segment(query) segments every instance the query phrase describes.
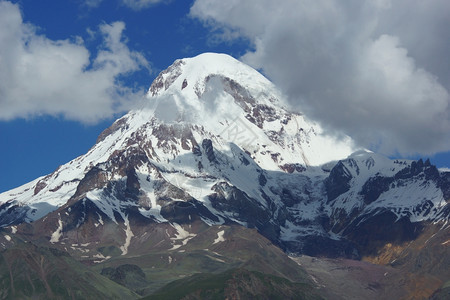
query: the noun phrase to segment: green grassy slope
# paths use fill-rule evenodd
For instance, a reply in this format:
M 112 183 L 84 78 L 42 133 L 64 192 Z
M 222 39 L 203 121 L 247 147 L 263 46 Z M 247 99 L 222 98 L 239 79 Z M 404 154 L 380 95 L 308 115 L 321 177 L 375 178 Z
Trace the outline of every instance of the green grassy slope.
M 295 283 L 284 278 L 255 271 L 251 271 L 240 268 L 238 269 L 231 269 L 225 272 L 218 274 L 205 274 L 207 273 L 196 274 L 189 277 L 172 282 L 144 299 L 209 299 L 322 299 L 314 292 L 314 288 L 310 285 L 305 283 Z
M 124 287 L 91 270 L 86 266 L 78 262 L 72 258 L 65 252 L 53 248 L 43 247 L 39 247 L 31 243 L 18 242 L 16 239 L 16 245 L 13 247 L 0 252 L 0 299 L 135 299 L 139 296 Z

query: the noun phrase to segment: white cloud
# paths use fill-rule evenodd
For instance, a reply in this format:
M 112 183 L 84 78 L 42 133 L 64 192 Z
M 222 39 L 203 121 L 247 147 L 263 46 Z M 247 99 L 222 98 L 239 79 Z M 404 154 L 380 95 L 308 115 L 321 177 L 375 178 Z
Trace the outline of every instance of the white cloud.
M 167 3 L 173 0 L 120 0 L 119 2 L 123 5 L 137 11 L 148 8 L 154 5 L 161 3 Z M 84 5 L 91 8 L 95 8 L 99 6 L 104 1 L 102 0 L 84 0 Z
M 129 7 L 135 10 L 139 10 L 144 9 L 156 4 L 163 3 L 170 1 L 171 0 L 122 0 L 122 2 L 124 5 Z
M 18 6 L 3 0 L 0 4 L 0 120 L 6 120 L 44 115 L 62 116 L 68 119 L 89 123 L 93 123 L 128 109 L 130 105 L 142 97 L 144 91 L 135 91 L 125 86 L 119 81 L 119 77 L 136 71 L 142 68 L 149 68 L 149 64 L 143 56 L 137 52 L 130 51 L 124 42 L 122 34 L 125 26 L 122 22 L 100 25 L 100 32 L 104 39 L 102 47 L 95 58 L 90 58 L 90 53 L 79 38 L 74 41 L 68 40 L 62 40 L 54 41 L 36 33 L 35 29 L 32 25 L 24 23 Z
M 99 6 L 100 6 L 101 2 L 103 2 L 103 0 L 84 0 L 84 5 L 86 5 L 86 6 L 91 8 L 95 8 Z
M 362 145 L 385 153 L 424 154 L 450 150 L 450 61 L 447 56 L 450 51 L 450 43 L 447 32 L 450 27 L 450 6 L 447 1 L 439 0 L 421 1 L 389 0 L 369 1 L 350 1 L 254 0 L 242 1 L 196 0 L 191 9 L 190 15 L 201 20 L 220 36 L 226 31 L 249 39 L 253 47 L 241 59 L 262 70 L 284 90 L 294 105 L 332 130 L 337 129 L 350 135 Z

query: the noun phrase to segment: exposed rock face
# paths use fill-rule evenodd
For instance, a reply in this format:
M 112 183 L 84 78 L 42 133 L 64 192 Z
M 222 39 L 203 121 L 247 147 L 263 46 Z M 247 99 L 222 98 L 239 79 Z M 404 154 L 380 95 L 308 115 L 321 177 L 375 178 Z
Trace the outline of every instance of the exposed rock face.
M 331 171 L 329 177 L 325 181 L 325 185 L 327 193 L 328 201 L 331 201 L 335 199 L 340 195 L 348 191 L 351 187 L 350 182 L 352 178 L 353 178 L 351 174 L 345 166 L 340 160 L 336 165 Z
M 9 201 L 11 202 L 7 202 L 0 204 L 0 214 L 1 218 L 0 222 L 0 226 L 16 225 L 27 221 L 27 214 L 30 209 L 29 207 L 25 206 L 21 206 L 15 201 Z
M 204 150 L 207 157 L 210 162 L 215 162 L 216 160 L 213 147 L 212 142 L 210 139 L 204 139 L 202 142 L 202 147 Z
M 360 193 L 360 194 L 364 196 L 364 202 L 365 204 L 369 204 L 377 200 L 381 194 L 389 190 L 390 185 L 391 185 L 394 180 L 393 178 L 388 178 L 379 176 L 375 176 L 368 179 L 364 184 Z
M 406 217 L 399 218 L 398 220 L 396 215 L 389 211 L 382 211 L 371 216 L 361 216 L 357 218 L 344 230 L 343 234 L 348 239 L 354 242 L 362 254 L 367 255 L 373 255 L 381 248 L 388 243 L 397 244 L 414 240 L 421 233 L 423 225 L 417 222 L 413 223 Z
M 176 60 L 170 67 L 159 74 L 150 87 L 149 92 L 153 96 L 157 95 L 162 89 L 167 90 L 172 84 L 182 73 L 179 68 L 180 65 L 184 64 L 184 60 Z

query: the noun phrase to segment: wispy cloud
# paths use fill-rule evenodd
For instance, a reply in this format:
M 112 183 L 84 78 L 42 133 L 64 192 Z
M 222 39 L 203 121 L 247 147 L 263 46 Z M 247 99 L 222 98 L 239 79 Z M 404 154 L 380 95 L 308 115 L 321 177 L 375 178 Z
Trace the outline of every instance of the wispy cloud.
M 68 119 L 89 123 L 93 123 L 128 109 L 130 105 L 142 97 L 143 91 L 133 90 L 124 85 L 119 78 L 144 68 L 149 68 L 149 64 L 143 55 L 129 49 L 124 41 L 123 32 L 125 28 L 125 24 L 121 22 L 100 25 L 99 31 L 103 39 L 103 43 L 96 57 L 92 57 L 80 38 L 72 40 L 51 40 L 37 33 L 33 25 L 24 23 L 18 6 L 4 0 L 0 5 L 0 120 L 10 120 L 16 118 L 25 118 L 42 115 L 62 116 Z
M 167 3 L 173 0 L 119 0 L 119 3 L 132 9 L 137 11 L 148 8 L 157 4 L 162 3 Z M 93 8 L 99 7 L 100 5 L 104 0 L 83 0 L 83 4 L 88 7 Z
M 170 0 L 121 0 L 121 1 L 124 5 L 129 7 L 135 10 L 141 10 L 152 6 L 161 3 L 166 3 L 172 1 Z
M 450 150 L 450 61 L 447 56 L 450 51 L 450 41 L 448 37 L 450 6 L 446 0 L 414 1 L 401 0 L 355 1 L 250 0 L 245 1 L 196 0 L 189 15 L 201 20 L 220 36 L 233 37 L 245 37 L 252 42 L 254 49 L 248 51 L 241 59 L 257 68 L 261 69 L 284 90 L 295 106 L 331 129 L 337 129 L 350 135 L 362 145 L 385 153 L 424 154 Z
M 104 0 L 84 0 L 84 5 L 88 6 L 86 7 L 94 8 L 98 7 L 103 1 Z

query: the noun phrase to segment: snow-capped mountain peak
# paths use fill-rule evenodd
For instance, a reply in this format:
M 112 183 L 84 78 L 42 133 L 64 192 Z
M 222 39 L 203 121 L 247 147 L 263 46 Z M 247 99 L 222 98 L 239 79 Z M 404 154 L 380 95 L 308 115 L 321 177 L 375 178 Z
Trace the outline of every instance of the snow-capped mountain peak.
M 176 60 L 169 68 L 162 72 L 154 81 L 149 89 L 148 94 L 151 96 L 161 95 L 166 92 L 176 94 L 182 91 L 184 96 L 188 98 L 195 98 L 195 95 L 202 94 L 205 90 L 207 81 L 205 79 L 214 75 L 219 75 L 242 84 L 244 88 L 254 96 L 264 91 L 268 91 L 274 94 L 280 93 L 273 84 L 261 74 L 247 65 L 226 54 L 208 53 L 204 53 L 195 57 Z
M 409 220 L 396 226 L 407 226 L 413 222 L 448 220 L 449 214 L 447 202 L 450 196 L 450 175 L 420 161 L 392 160 L 370 151 L 357 151 L 349 137 L 338 139 L 327 135 L 320 126 L 299 113 L 295 113 L 286 108 L 284 96 L 269 80 L 252 68 L 227 55 L 208 53 L 192 58 L 178 60 L 155 79 L 140 107 L 131 111 L 115 122 L 99 136 L 97 142 L 87 153 L 60 167 L 53 173 L 0 195 L 0 226 L 44 219 L 51 214 L 54 230 L 49 237 L 55 244 L 71 230 L 83 226 L 101 227 L 106 221 L 123 227 L 126 239 L 120 248 L 126 254 L 135 234 L 132 227 L 137 222 L 167 224 L 181 236 L 191 238 L 195 235 L 178 224 L 191 224 L 194 219 L 208 225 L 234 223 L 256 228 L 271 240 L 296 253 L 304 252 L 319 239 L 326 249 L 344 245 L 345 255 L 353 255 L 354 245 L 345 243 L 350 227 L 356 232 L 366 220 L 382 218 L 394 223 L 403 217 Z
M 345 157 L 354 150 L 350 137 L 343 141 L 338 141 L 325 135 L 319 125 L 309 121 L 303 115 L 289 112 L 284 105 L 285 101 L 281 92 L 266 78 L 255 70 L 241 62 L 225 54 L 206 53 L 195 57 L 177 60 L 154 80 L 140 108 L 133 110 L 118 120 L 100 135 L 96 144 L 87 153 L 60 167 L 53 173 L 11 191 L 0 194 L 0 203 L 19 203 L 33 206 L 27 210 L 26 220 L 35 220 L 64 204 L 74 195 L 80 182 L 93 167 L 107 163 L 116 153 L 142 151 L 161 168 L 183 172 L 198 167 L 174 165 L 175 157 L 189 157 L 201 148 L 205 139 L 210 141 L 210 153 L 221 155 L 223 159 L 231 161 L 236 159 L 234 148 L 238 148 L 245 152 L 261 169 L 289 172 L 303 171 L 306 167 L 318 165 Z M 105 180 L 111 180 L 118 176 L 112 171 Z
M 283 158 L 282 164 L 298 164 L 315 166 L 345 157 L 354 151 L 354 145 L 349 137 L 339 140 L 324 133 L 321 127 L 300 114 L 292 113 L 287 109 L 284 96 L 268 79 L 255 70 L 241 62 L 225 54 L 206 53 L 192 58 L 178 60 L 155 79 L 148 92 L 146 101 L 140 110 L 146 114 L 153 113 L 156 118 L 165 123 L 177 123 L 184 122 L 203 126 L 206 130 L 228 142 L 234 143 L 245 150 L 256 155 L 260 163 L 269 162 L 262 167 L 272 169 L 280 169 L 280 164 L 275 157 Z M 270 153 L 271 160 L 261 153 Z

